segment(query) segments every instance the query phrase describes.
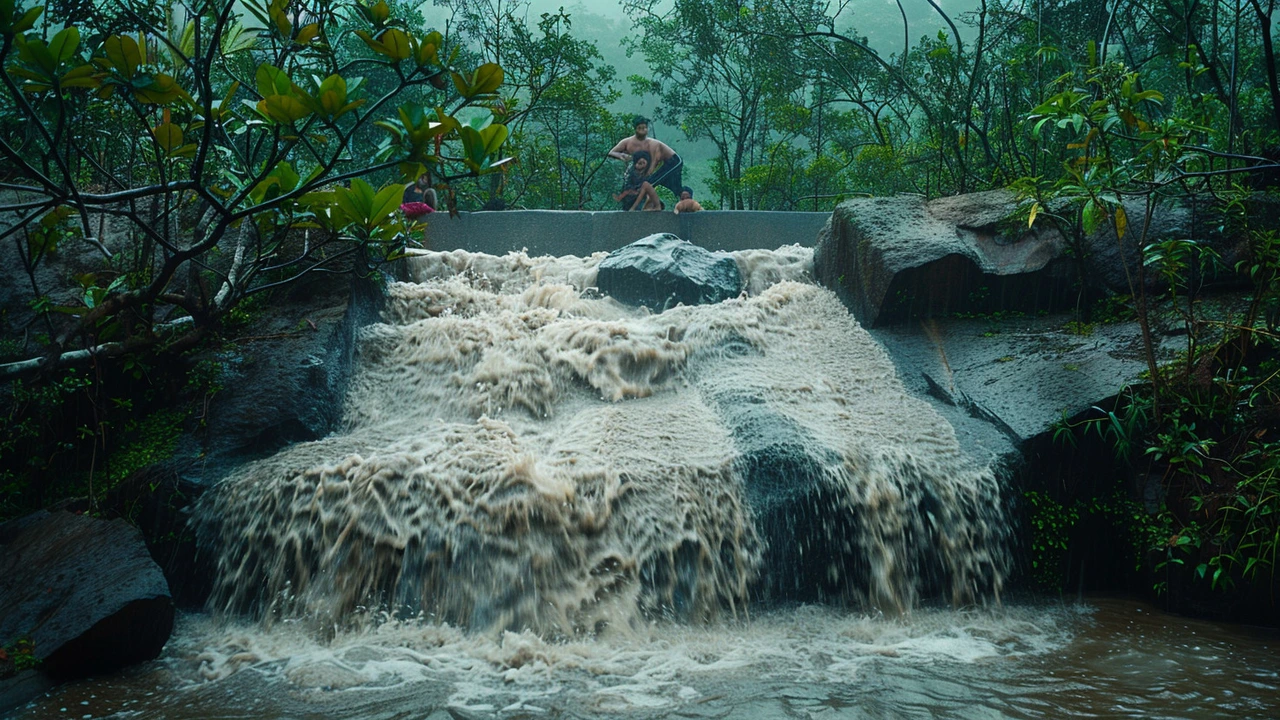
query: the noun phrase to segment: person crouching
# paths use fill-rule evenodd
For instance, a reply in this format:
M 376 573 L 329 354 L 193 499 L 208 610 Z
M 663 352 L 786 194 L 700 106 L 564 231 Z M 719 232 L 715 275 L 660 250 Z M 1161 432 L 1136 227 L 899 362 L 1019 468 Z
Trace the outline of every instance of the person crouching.
M 703 211 L 703 207 L 697 201 L 693 199 L 693 192 L 690 187 L 686 186 L 681 189 L 680 198 L 674 209 L 675 214 Z

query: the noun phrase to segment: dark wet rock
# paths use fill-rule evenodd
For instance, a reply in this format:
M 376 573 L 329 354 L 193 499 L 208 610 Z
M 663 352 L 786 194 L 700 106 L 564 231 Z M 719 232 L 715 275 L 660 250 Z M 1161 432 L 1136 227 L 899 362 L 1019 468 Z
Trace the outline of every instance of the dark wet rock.
M 1147 368 L 1142 349 L 1140 329 L 1136 322 L 1084 325 L 1071 324 L 1075 316 L 1065 313 L 1042 316 L 1021 316 L 999 319 L 935 319 L 871 330 L 874 337 L 886 348 L 907 388 L 930 402 L 952 423 L 963 448 L 979 462 L 1019 463 L 1024 442 L 1048 432 L 1065 416 L 1072 417 L 1115 396 L 1125 384 L 1136 381 Z M 1179 346 L 1179 337 L 1157 333 L 1161 358 L 1170 358 Z
M 139 532 L 122 520 L 105 521 L 63 511 L 41 511 L 0 526 L 0 645 L 8 646 L 22 639 L 30 640 L 40 673 L 59 681 L 108 672 L 158 656 L 173 628 L 174 610 L 165 578 L 150 556 Z
M 757 532 L 764 545 L 762 575 L 757 592 L 768 600 L 812 602 L 835 600 L 847 595 L 850 585 L 867 574 L 866 561 L 858 550 L 856 515 L 843 511 L 838 495 L 827 481 L 827 468 L 841 464 L 838 453 L 820 443 L 799 425 L 771 408 L 761 399 L 745 391 L 717 399 L 717 406 L 739 452 L 738 469 L 744 484 Z
M 1220 209 L 1213 209 L 1208 202 L 1182 204 L 1171 202 L 1162 203 L 1153 209 L 1149 227 L 1146 227 L 1146 208 L 1143 199 L 1125 200 L 1127 227 L 1123 242 L 1118 242 L 1114 228 L 1108 223 L 1103 223 L 1094 234 L 1083 239 L 1083 255 L 1086 275 L 1092 283 L 1109 292 L 1128 295 L 1139 282 L 1139 247 L 1164 240 L 1194 238 L 1199 244 L 1212 250 L 1220 258 L 1215 269 L 1202 278 L 1193 264 L 1194 285 L 1225 282 L 1232 285 L 1236 279 L 1232 271 L 1238 262 L 1247 258 L 1249 251 L 1247 239 L 1222 233 L 1223 218 Z M 1249 224 L 1254 227 L 1275 227 L 1277 204 L 1273 199 L 1254 199 L 1248 204 Z M 1157 273 L 1148 270 L 1145 278 L 1147 291 L 1163 292 L 1169 289 Z
M 620 301 L 658 310 L 681 303 L 688 305 L 719 302 L 739 295 L 744 284 L 737 263 L 726 253 L 709 251 L 670 234 L 655 234 L 641 239 L 611 253 L 599 266 L 597 285 L 602 292 Z
M 382 301 L 382 290 L 369 281 L 328 281 L 301 283 L 260 313 L 232 349 L 210 353 L 203 359 L 219 368 L 218 390 L 212 397 L 204 416 L 204 429 L 185 440 L 179 454 L 187 463 L 180 473 L 184 479 L 202 483 L 219 480 L 231 467 L 269 455 L 290 444 L 318 439 L 330 433 L 339 423 L 356 344 L 356 334 L 361 327 L 378 319 Z
M 135 489 L 131 506 L 156 561 L 161 566 L 179 606 L 202 606 L 211 589 L 211 570 L 197 549 L 194 534 L 188 525 L 190 507 L 207 488 L 244 463 L 267 456 L 292 443 L 318 439 L 331 433 L 340 421 L 360 328 L 378 319 L 383 299 L 382 289 L 370 280 L 332 279 L 321 275 L 322 280 L 297 284 L 256 312 L 230 349 L 205 352 L 197 362 L 216 373 L 216 391 L 211 394 L 192 431 L 182 434 L 173 457 L 136 473 L 121 490 Z
M 1041 220 L 1028 230 L 1025 210 L 1011 191 L 1000 190 L 927 200 L 917 196 L 852 199 L 838 205 L 815 246 L 814 275 L 820 283 L 836 291 L 865 326 L 888 325 L 912 318 L 1008 311 L 1031 313 L 1073 309 L 1079 301 L 1108 294 L 1129 294 L 1139 281 L 1139 248 L 1162 240 L 1192 238 L 1221 257 L 1217 270 L 1195 279 L 1195 284 L 1236 282 L 1230 268 L 1248 256 L 1247 241 L 1221 233 L 1221 213 L 1204 204 L 1161 203 L 1152 210 L 1149 224 L 1142 199 L 1126 200 L 1127 231 L 1119 243 L 1112 223 L 1106 222 L 1073 249 L 1052 224 Z M 1250 225 L 1264 226 L 1277 215 L 1277 204 L 1263 199 L 1249 204 Z M 1149 272 L 1145 282 L 1148 292 L 1165 290 L 1157 273 Z
M 0 679 L 0 714 L 29 702 L 55 687 L 56 683 L 47 675 L 37 670 L 26 670 L 11 677 Z
M 852 199 L 839 204 L 820 236 L 815 250 L 815 279 L 838 292 L 864 326 L 881 325 L 916 316 L 937 316 L 957 312 L 990 312 L 996 310 L 1056 310 L 1075 301 L 1071 288 L 1076 272 L 1065 254 L 1066 243 L 1056 231 L 1038 226 L 1030 230 L 1016 218 L 1017 204 L 1014 194 L 1005 190 L 927 200 L 917 196 Z

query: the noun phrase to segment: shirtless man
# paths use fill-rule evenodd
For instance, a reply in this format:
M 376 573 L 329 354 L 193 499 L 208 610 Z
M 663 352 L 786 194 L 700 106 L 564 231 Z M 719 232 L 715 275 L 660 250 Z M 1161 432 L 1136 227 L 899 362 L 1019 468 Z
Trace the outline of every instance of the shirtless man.
M 639 150 L 646 150 L 651 158 L 654 169 L 648 180 L 654 186 L 660 185 L 669 188 L 675 196 L 679 197 L 682 187 L 681 178 L 683 161 L 666 143 L 648 137 L 649 121 L 641 115 L 633 119 L 634 135 L 623 139 L 608 153 L 609 157 L 629 162 L 632 154 Z

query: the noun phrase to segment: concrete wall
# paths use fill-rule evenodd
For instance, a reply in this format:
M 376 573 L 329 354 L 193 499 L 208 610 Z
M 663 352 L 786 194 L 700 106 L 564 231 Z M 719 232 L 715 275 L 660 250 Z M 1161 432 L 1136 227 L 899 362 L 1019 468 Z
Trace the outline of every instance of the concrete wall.
M 452 219 L 444 213 L 434 214 L 428 218 L 427 249 L 436 250 L 462 249 L 499 255 L 523 248 L 531 255 L 587 255 L 599 251 L 611 251 L 653 233 L 670 233 L 712 250 L 772 249 L 783 245 L 796 244 L 811 247 L 831 213 L 817 212 L 731 211 L 708 211 L 678 215 L 668 212 L 518 210 L 511 211 L 464 213 Z

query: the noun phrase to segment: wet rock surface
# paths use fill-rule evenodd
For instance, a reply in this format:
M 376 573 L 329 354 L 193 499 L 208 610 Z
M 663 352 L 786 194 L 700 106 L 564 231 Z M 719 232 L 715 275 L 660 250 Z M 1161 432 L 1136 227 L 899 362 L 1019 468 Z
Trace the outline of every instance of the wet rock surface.
M 646 306 L 656 311 L 679 304 L 689 305 L 715 303 L 737 296 L 743 288 L 743 279 L 737 264 L 729 254 L 707 250 L 670 234 L 654 234 L 611 252 L 599 265 L 597 284 L 602 292 L 622 302 Z
M 1031 229 L 1026 226 L 1027 210 L 1010 190 L 996 190 L 930 200 L 917 196 L 851 199 L 840 204 L 819 236 L 814 256 L 814 275 L 818 282 L 837 292 L 864 326 L 885 326 L 915 318 L 1002 312 L 1049 313 L 1072 309 L 1082 300 L 1110 294 L 1129 294 L 1140 280 L 1137 248 L 1163 240 L 1192 238 L 1218 255 L 1220 271 L 1210 277 L 1197 278 L 1196 283 L 1235 283 L 1230 268 L 1248 255 L 1247 241 L 1225 236 L 1211 220 L 1217 216 L 1206 207 L 1165 203 L 1148 210 L 1142 200 L 1125 201 L 1126 234 L 1120 243 L 1110 222 L 1104 222 L 1073 250 L 1053 224 L 1039 219 Z M 1250 209 L 1251 215 L 1260 223 L 1276 214 L 1275 204 L 1263 201 Z M 1147 272 L 1147 291 L 1166 290 L 1156 272 Z
M 1111 223 L 1102 223 L 1096 232 L 1084 238 L 1083 245 L 1085 272 L 1091 283 L 1106 291 L 1126 295 L 1131 293 L 1131 280 L 1135 287 L 1139 281 L 1139 247 L 1164 240 L 1194 238 L 1198 244 L 1211 250 L 1218 255 L 1217 270 L 1204 277 L 1194 272 L 1195 284 L 1233 285 L 1237 280 L 1230 270 L 1239 262 L 1249 257 L 1248 239 L 1222 233 L 1221 210 L 1215 210 L 1207 203 L 1182 205 L 1167 203 L 1153 208 L 1148 226 L 1146 205 L 1141 199 L 1129 199 L 1124 202 L 1127 228 L 1123 242 L 1119 242 Z M 1248 204 L 1249 224 L 1254 227 L 1274 227 L 1277 220 L 1276 213 L 1280 206 L 1276 201 L 1265 198 L 1255 198 Z M 1168 292 L 1167 283 L 1149 267 L 1145 276 L 1147 290 L 1153 292 Z
M 813 602 L 842 600 L 844 586 L 864 580 L 867 570 L 857 551 L 856 515 L 832 510 L 841 504 L 827 481 L 828 473 L 842 462 L 842 458 L 790 419 L 771 409 L 764 399 L 747 391 L 724 394 L 716 399 L 716 405 L 740 454 L 737 463 L 752 510 L 757 533 L 763 542 L 762 573 L 756 592 L 766 600 Z
M 1147 369 L 1139 326 L 1136 321 L 1080 324 L 1070 312 L 1045 315 L 963 319 L 949 318 L 925 319 L 870 331 L 892 358 L 906 387 L 918 396 L 929 399 L 936 410 L 952 424 L 963 448 L 978 462 L 1025 468 L 1043 461 L 1052 462 L 1070 448 L 1043 442 L 1064 417 L 1075 418 L 1095 406 L 1107 407 L 1127 383 L 1137 382 Z M 1156 323 L 1153 329 L 1159 363 L 1173 359 L 1186 340 L 1175 328 Z
M 957 320 L 927 320 L 874 330 L 873 335 L 885 346 L 909 389 L 934 401 L 934 405 L 953 425 L 965 449 L 981 461 L 1011 462 L 1023 443 L 1049 430 L 1066 414 L 1070 417 L 1116 395 L 1126 383 L 1136 380 L 1147 365 L 1142 355 L 1140 331 L 1136 322 L 1089 326 L 1082 336 L 1068 313 L 1045 316 Z
M 165 578 L 151 557 L 139 532 L 122 520 L 105 521 L 63 511 L 41 511 L 0 526 L 0 645 L 9 646 L 20 640 L 30 641 L 30 660 L 37 661 L 40 674 L 61 681 L 107 672 L 157 657 L 173 628 L 174 610 Z M 44 683 L 31 676 L 14 676 L 11 695 L 0 690 L 10 703 L 23 702 L 22 688 L 38 690 Z
M 383 302 L 382 289 L 368 280 L 302 282 L 258 312 L 240 332 L 237 341 L 200 357 L 198 362 L 216 369 L 216 385 L 193 429 L 180 436 L 174 456 L 139 472 L 129 481 L 132 487 L 150 486 L 150 492 L 141 492 L 135 518 L 172 591 L 175 603 L 183 607 L 203 606 L 212 586 L 211 569 L 196 548 L 194 535 L 188 525 L 190 506 L 208 489 L 240 465 L 272 453 L 292 443 L 316 440 L 329 434 L 339 423 L 351 372 L 358 329 L 376 320 Z
M 209 359 L 221 367 L 220 389 L 210 400 L 204 429 L 193 439 L 198 446 L 188 446 L 190 465 L 180 474 L 195 481 L 217 480 L 232 466 L 270 454 L 291 443 L 318 439 L 330 433 L 341 419 L 342 403 L 350 373 L 357 329 L 377 319 L 382 300 L 381 289 L 366 281 L 329 283 L 319 282 L 301 284 L 266 310 L 233 348 L 212 354 Z
M 915 316 L 936 316 L 958 311 L 981 312 L 1002 309 L 1030 311 L 1061 309 L 1072 301 L 1071 285 L 1076 272 L 1064 254 L 1066 244 L 1055 230 L 1038 227 L 1029 230 L 1016 220 L 1017 204 L 1015 195 L 1005 190 L 927 200 L 917 196 L 854 199 L 839 204 L 820 236 L 815 251 L 815 279 L 836 291 L 865 326 L 884 325 Z

